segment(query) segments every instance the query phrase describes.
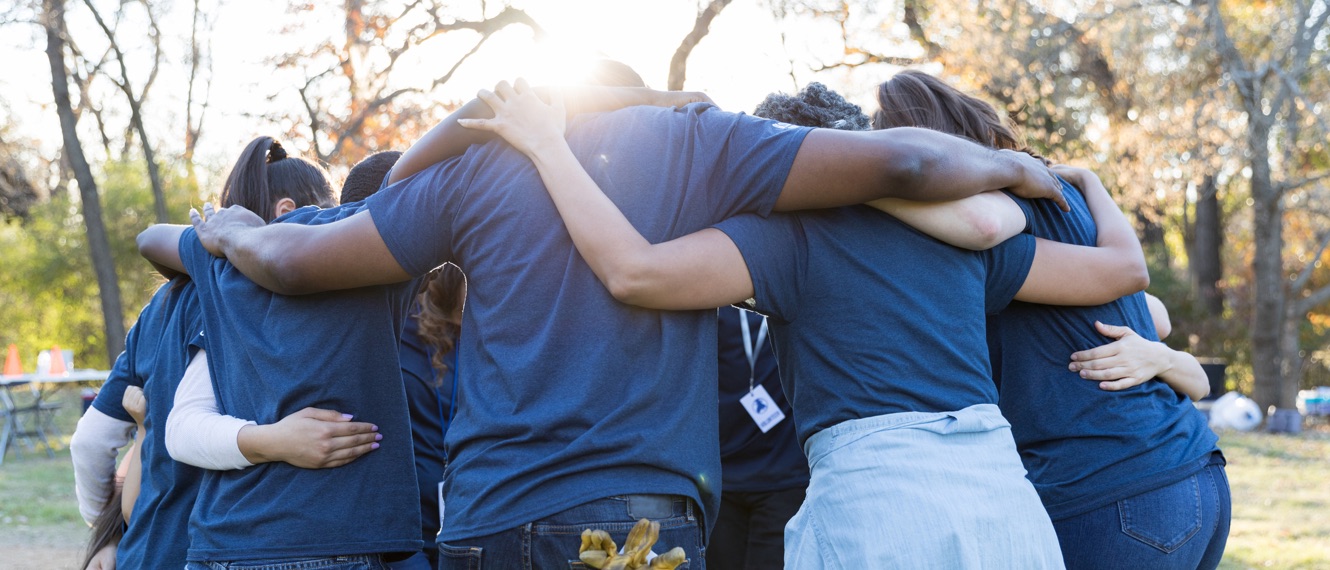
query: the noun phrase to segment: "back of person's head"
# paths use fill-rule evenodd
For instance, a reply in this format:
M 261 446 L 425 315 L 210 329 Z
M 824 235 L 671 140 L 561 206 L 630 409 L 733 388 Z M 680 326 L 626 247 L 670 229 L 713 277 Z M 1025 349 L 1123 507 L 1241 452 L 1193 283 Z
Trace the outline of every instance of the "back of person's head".
M 870 124 L 869 119 L 858 105 L 849 102 L 844 97 L 820 83 L 815 82 L 807 85 L 796 95 L 774 93 L 767 96 L 753 111 L 755 116 L 801 126 L 857 131 L 869 130 Z
M 877 96 L 879 108 L 873 115 L 873 129 L 883 129 L 897 127 L 921 127 L 967 138 L 991 148 L 1018 150 L 1025 150 L 1025 146 L 1015 129 L 988 103 L 960 91 L 938 78 L 918 70 L 907 70 L 899 73 L 879 86 Z
M 439 373 L 439 380 L 450 371 L 448 357 L 456 347 L 455 344 L 460 332 L 461 318 L 466 295 L 465 277 L 459 268 L 451 264 L 445 264 L 431 272 L 417 299 L 421 309 L 418 318 L 418 334 L 432 349 L 431 364 Z
M 341 190 L 341 203 L 345 204 L 364 200 L 379 190 L 385 178 L 402 154 L 400 151 L 383 151 L 371 155 L 358 162 L 348 173 Z
M 316 163 L 300 157 L 289 156 L 281 144 L 270 137 L 260 136 L 249 143 L 241 154 L 226 181 L 221 196 L 222 207 L 238 205 L 250 210 L 268 222 L 272 222 L 276 205 L 284 198 L 292 200 L 297 207 L 312 205 L 327 207 L 335 205 L 334 194 L 326 171 Z
M 618 61 L 609 59 L 601 59 L 594 62 L 585 77 L 585 84 L 609 87 L 646 87 L 645 83 L 639 74 L 628 65 Z

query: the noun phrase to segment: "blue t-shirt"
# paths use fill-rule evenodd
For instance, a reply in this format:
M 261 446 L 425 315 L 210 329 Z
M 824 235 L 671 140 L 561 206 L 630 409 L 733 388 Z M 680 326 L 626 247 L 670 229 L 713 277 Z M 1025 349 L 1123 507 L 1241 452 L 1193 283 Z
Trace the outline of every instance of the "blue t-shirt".
M 1016 302 L 989 320 L 988 336 L 1002 412 L 1009 419 L 1023 462 L 1051 517 L 1056 520 L 1078 515 L 1130 496 L 1178 481 L 1204 466 L 1218 441 L 1200 412 L 1185 398 L 1160 381 L 1150 381 L 1125 391 L 1107 392 L 1068 369 L 1071 354 L 1111 342 L 1096 331 L 1093 322 L 1127 326 L 1150 341 L 1158 338 L 1142 292 L 1097 307 L 1062 307 Z M 1064 214 L 1048 201 L 1016 200 L 1026 212 L 1036 236 L 1065 243 L 1092 246 L 1097 243 L 1097 229 L 1081 192 L 1065 183 L 1063 192 L 1073 211 Z
M 439 540 L 454 541 L 510 529 L 600 498 L 631 493 L 663 493 L 694 497 L 704 507 L 708 525 L 718 509 L 720 474 L 717 439 L 715 311 L 655 311 L 618 303 L 579 256 L 530 159 L 498 140 L 431 167 L 368 198 L 365 202 L 386 245 L 404 269 L 416 276 L 450 260 L 467 274 L 468 295 L 458 347 L 461 363 L 456 418 L 446 437 L 450 465 L 445 476 L 445 522 Z M 693 232 L 740 212 L 768 212 L 776 200 L 807 129 L 720 111 L 699 103 L 680 109 L 641 107 L 578 117 L 567 127 L 567 142 L 592 177 L 648 241 L 661 242 Z
M 210 256 L 190 227 L 180 239 L 180 258 L 196 284 L 208 343 L 210 368 L 221 413 L 269 424 L 309 406 L 353 414 L 357 420 L 376 424 L 383 436 L 382 447 L 340 468 L 316 470 L 302 469 L 283 463 L 266 463 L 242 470 L 206 472 L 191 521 L 192 539 L 188 560 L 240 561 L 273 558 L 415 551 L 421 549 L 419 513 L 408 415 L 399 363 L 400 331 L 417 281 L 301 296 L 280 296 L 253 283 L 226 260 Z M 273 223 L 329 224 L 357 212 L 360 203 L 326 210 L 309 207 L 296 210 Z
M 410 418 L 414 455 L 414 462 L 419 491 L 422 539 L 426 542 L 425 553 L 433 561 L 436 550 L 434 541 L 439 529 L 438 494 L 437 484 L 442 481 L 446 459 L 444 447 L 445 419 L 451 406 L 452 370 L 441 377 L 430 361 L 433 351 L 419 335 L 419 319 L 420 309 L 418 303 L 413 303 L 408 317 L 404 323 L 401 340 L 400 361 Z
M 792 411 L 784 395 L 769 336 L 753 349 L 754 363 L 750 366 L 739 319 L 748 319 L 751 342 L 756 343 L 762 320 L 762 315 L 728 306 L 718 309 L 718 366 L 720 447 L 724 492 L 771 492 L 807 486 L 809 481 L 808 464 L 796 436 Z M 763 386 L 786 417 L 764 434 L 742 405 L 741 399 L 750 392 L 750 377 L 754 386 Z
M 187 278 L 180 277 L 162 285 L 142 311 L 126 337 L 125 350 L 117 359 L 109 376 L 92 405 L 106 415 L 122 421 L 134 421 L 121 404 L 127 386 L 137 386 L 143 389 L 148 404 L 144 424 L 146 432 L 140 452 L 142 467 L 140 493 L 134 506 L 131 520 L 117 550 L 117 566 L 124 568 L 162 568 L 183 566 L 189 545 L 188 522 L 204 470 L 172 460 L 165 445 L 165 425 L 179 384 L 190 359 L 202 344 L 202 319 L 193 283 Z
M 739 216 L 717 225 L 739 246 L 755 287 L 755 310 L 769 315 L 785 393 L 793 409 L 801 443 L 819 431 L 845 421 L 901 412 L 943 412 L 998 401 L 984 339 L 986 314 L 1004 307 L 1021 287 L 1033 261 L 1034 237 L 1023 233 L 987 251 L 975 252 L 944 244 L 879 211 L 863 206 L 759 217 Z

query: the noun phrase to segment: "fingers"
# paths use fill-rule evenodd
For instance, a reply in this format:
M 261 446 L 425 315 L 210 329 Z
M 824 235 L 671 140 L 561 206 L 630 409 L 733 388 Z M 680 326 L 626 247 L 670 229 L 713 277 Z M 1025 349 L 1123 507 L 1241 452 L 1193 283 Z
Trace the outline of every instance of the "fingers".
M 649 570 L 673 570 L 687 561 L 685 551 L 680 547 L 676 547 L 663 554 L 656 557 L 649 566 Z
M 1084 369 L 1079 371 L 1080 377 L 1087 380 L 1100 381 L 1114 381 L 1132 376 L 1132 371 L 1128 368 L 1120 366 L 1108 366 L 1101 369 Z
M 498 110 L 503 106 L 504 100 L 494 92 L 482 89 L 477 92 L 477 98 L 484 102 L 497 114 Z
M 492 132 L 496 132 L 497 126 L 491 120 L 483 119 L 458 119 L 457 122 L 460 126 L 467 128 Z
M 1097 330 L 1104 336 L 1115 339 L 1120 339 L 1129 335 L 1135 334 L 1131 328 L 1124 326 L 1109 325 L 1096 321 L 1095 324 Z
M 1109 343 L 1089 350 L 1077 352 L 1071 355 L 1072 365 L 1069 370 L 1076 371 L 1085 367 L 1076 364 L 1084 364 L 1093 361 L 1109 358 L 1118 355 L 1121 347 L 1115 343 Z
M 527 81 L 523 77 L 518 77 L 515 81 L 513 86 L 513 90 L 518 94 L 524 94 L 530 91 L 531 89 Z
M 504 101 L 509 101 L 516 97 L 518 94 L 507 81 L 500 81 L 496 86 L 494 92 Z
M 1129 377 L 1114 381 L 1099 382 L 1099 388 L 1106 391 L 1119 391 L 1136 386 L 1144 382 L 1142 379 Z
M 196 230 L 197 231 L 203 223 L 203 221 L 198 210 L 193 208 L 191 208 L 189 212 L 189 216 L 191 223 Z
M 328 455 L 323 465 L 324 468 L 331 468 L 343 466 L 380 447 L 380 443 L 374 442 L 336 451 Z
M 291 415 L 297 417 L 301 417 L 330 422 L 349 422 L 354 415 L 341 413 L 337 411 L 310 407 L 307 407 Z

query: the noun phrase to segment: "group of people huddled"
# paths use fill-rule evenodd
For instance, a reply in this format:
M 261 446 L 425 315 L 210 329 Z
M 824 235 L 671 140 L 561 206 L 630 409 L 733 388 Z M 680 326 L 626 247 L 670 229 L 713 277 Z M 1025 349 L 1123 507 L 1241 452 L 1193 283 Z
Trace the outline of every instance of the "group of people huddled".
M 1192 403 L 1209 389 L 1197 360 L 1158 341 L 1169 329 L 1166 310 L 1142 291 L 1150 280 L 1135 232 L 1094 172 L 1044 161 L 993 107 L 926 73 L 905 70 L 881 85 L 872 117 L 820 84 L 769 97 L 750 114 L 722 111 L 702 93 L 653 91 L 628 67 L 607 60 L 588 85 L 533 88 L 520 79 L 481 92 L 403 152 L 375 153 L 352 168 L 338 196 L 324 169 L 263 136 L 247 145 L 220 191 L 221 208 L 191 212 L 192 226 L 155 225 L 138 236 L 139 251 L 168 279 L 145 307 L 72 444 L 80 511 L 95 529 L 85 568 L 442 569 L 481 568 L 1216 568 L 1229 530 L 1230 496 L 1217 439 Z M 134 450 L 119 486 L 115 457 L 137 432 Z

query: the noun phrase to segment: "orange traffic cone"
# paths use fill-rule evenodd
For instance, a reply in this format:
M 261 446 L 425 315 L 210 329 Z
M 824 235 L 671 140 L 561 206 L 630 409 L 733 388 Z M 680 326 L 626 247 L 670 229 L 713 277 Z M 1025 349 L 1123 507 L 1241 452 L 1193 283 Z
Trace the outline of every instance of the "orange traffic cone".
M 58 345 L 53 345 L 50 352 L 51 356 L 51 362 L 49 372 L 50 375 L 66 374 L 67 370 L 63 356 L 63 352 Z
M 21 363 L 20 365 L 18 348 L 16 344 L 9 344 L 8 351 L 3 373 L 6 376 L 16 376 L 22 374 Z

